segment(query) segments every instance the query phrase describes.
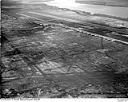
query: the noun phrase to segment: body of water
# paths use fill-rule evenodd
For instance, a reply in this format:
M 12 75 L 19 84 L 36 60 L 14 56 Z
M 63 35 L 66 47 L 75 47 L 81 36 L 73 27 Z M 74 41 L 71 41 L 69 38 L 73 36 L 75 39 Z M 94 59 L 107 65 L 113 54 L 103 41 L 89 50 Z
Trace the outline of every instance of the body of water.
M 62 3 L 63 2 L 55 2 L 60 0 L 53 0 L 55 1 L 46 2 L 47 5 L 56 6 L 60 8 L 67 8 L 73 10 L 79 10 L 87 12 L 90 12 L 92 14 L 97 14 L 95 13 L 99 14 L 103 14 L 119 17 L 124 18 L 128 18 L 128 7 L 119 7 L 111 6 L 97 5 L 86 4 L 74 3 L 70 3 L 72 4 L 68 3 L 68 2 L 68 0 L 67 1 L 67 2 Z

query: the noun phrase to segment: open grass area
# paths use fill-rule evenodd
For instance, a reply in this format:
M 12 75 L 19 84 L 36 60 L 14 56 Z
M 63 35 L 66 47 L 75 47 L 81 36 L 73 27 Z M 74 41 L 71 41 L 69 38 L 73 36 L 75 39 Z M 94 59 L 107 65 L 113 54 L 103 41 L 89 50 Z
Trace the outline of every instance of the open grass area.
M 124 98 L 128 97 L 128 41 L 127 37 L 128 27 L 128 22 L 125 20 L 112 17 L 97 15 L 92 15 L 86 12 L 63 9 L 43 4 L 25 4 L 23 5 L 18 5 L 10 6 L 6 5 L 2 6 L 1 25 L 1 59 L 0 63 L 1 67 L 1 82 L 0 89 L 1 91 L 0 98 L 118 98 Z
M 127 97 L 128 87 L 127 88 L 128 80 L 127 76 L 128 66 L 128 46 L 120 43 L 110 41 L 84 33 L 81 33 L 67 27 L 67 28 L 61 25 L 49 22 L 45 22 L 37 20 L 24 17 L 13 17 L 3 12 L 2 15 L 2 36 L 2 49 L 1 64 L 2 68 L 1 72 L 2 76 L 2 91 L 1 98 L 7 98 L 16 97 L 29 98 L 37 97 L 44 98 L 42 97 L 55 98 L 59 98 L 80 97 L 84 98 L 95 97 Z

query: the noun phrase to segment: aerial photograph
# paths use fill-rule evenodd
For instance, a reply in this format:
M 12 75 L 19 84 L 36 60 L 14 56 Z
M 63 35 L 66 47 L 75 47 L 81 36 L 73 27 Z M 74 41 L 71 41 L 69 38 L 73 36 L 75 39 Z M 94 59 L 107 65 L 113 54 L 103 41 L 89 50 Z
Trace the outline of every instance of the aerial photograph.
M 128 0 L 0 0 L 1 6 L 0 12 L 1 17 L 0 19 L 1 23 L 0 34 L 1 48 L 0 73 L 1 78 L 0 83 L 0 99 L 25 98 L 67 98 L 128 98 Z

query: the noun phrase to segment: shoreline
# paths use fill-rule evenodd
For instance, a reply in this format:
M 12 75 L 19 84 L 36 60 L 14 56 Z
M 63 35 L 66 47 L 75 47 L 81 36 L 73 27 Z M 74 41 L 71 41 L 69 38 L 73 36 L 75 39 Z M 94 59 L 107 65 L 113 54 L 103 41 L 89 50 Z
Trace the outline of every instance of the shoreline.
M 67 11 L 71 11 L 84 16 L 84 15 L 87 16 L 87 15 L 92 16 L 105 17 L 107 17 L 115 19 L 123 20 L 128 21 L 128 16 L 126 17 L 115 16 L 107 14 L 99 13 L 92 13 L 87 11 L 79 10 L 75 10 L 67 8 L 63 8 L 56 6 L 48 4 L 46 3 L 48 2 L 43 2 L 39 3 L 35 3 L 37 4 L 29 3 L 23 3 L 17 4 L 20 5 L 42 5 L 43 7 L 43 5 L 55 8 L 55 9 L 59 9 Z M 84 4 L 97 5 L 101 5 L 103 4 L 98 4 L 84 3 L 79 3 L 82 1 L 76 1 L 76 3 Z M 14 5 L 10 5 L 12 9 L 13 8 L 17 8 L 17 5 Z M 1 8 L 6 8 L 6 5 L 1 5 Z M 115 6 L 118 7 L 128 7 L 128 6 Z M 105 6 L 110 6 L 108 5 L 102 5 Z M 111 6 L 113 6 L 112 4 Z M 8 6 L 7 7 L 8 9 Z
M 84 4 L 97 5 L 109 6 L 120 7 L 128 7 L 128 4 L 122 3 L 124 4 L 110 4 L 113 2 L 111 2 L 107 4 L 107 2 L 103 2 L 91 1 L 76 1 L 77 3 Z
M 67 11 L 71 11 L 81 15 L 85 15 L 88 16 L 86 15 L 93 16 L 105 17 L 114 18 L 112 19 L 117 19 L 121 20 L 128 21 L 128 17 L 121 17 L 109 15 L 104 14 L 100 13 L 97 13 L 91 14 L 91 12 L 84 11 L 80 10 L 74 10 L 66 8 L 61 8 L 56 6 L 50 5 L 43 3 L 43 5 L 44 5 L 58 9 L 64 10 Z M 37 5 L 38 5 L 38 4 L 37 3 Z

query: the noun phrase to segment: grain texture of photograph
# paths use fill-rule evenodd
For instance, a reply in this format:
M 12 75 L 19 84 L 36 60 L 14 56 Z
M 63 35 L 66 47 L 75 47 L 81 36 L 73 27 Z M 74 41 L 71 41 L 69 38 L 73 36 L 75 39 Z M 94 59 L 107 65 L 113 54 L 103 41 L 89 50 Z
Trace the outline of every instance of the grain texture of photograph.
M 89 98 L 128 98 L 128 0 L 0 0 L 1 6 L 1 34 L 0 38 L 1 44 L 1 59 L 0 63 L 1 67 L 0 72 L 1 76 L 0 89 L 0 99 L 29 98 L 38 98 L 42 99 L 47 98 L 67 98 L 65 99 L 74 98 L 80 98 L 84 99 Z

